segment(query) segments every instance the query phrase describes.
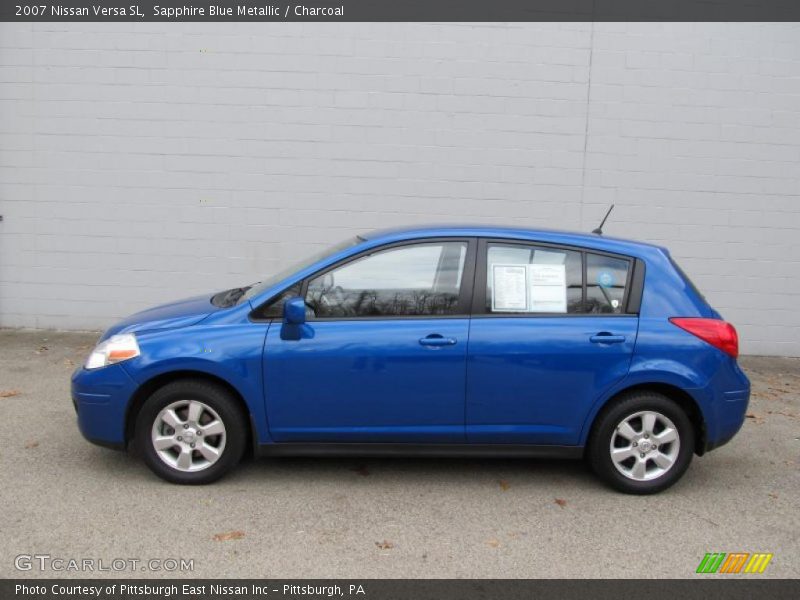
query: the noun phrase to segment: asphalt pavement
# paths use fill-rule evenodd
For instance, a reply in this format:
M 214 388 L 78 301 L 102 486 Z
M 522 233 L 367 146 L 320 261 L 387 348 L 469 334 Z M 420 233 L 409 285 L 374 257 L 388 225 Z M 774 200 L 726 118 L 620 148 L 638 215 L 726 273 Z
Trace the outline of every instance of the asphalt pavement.
M 733 442 L 694 461 L 685 477 L 669 491 L 650 497 L 625 496 L 608 489 L 578 461 L 485 459 L 361 459 L 279 458 L 246 461 L 234 474 L 209 487 L 181 487 L 160 481 L 135 455 L 95 447 L 80 437 L 69 395 L 69 375 L 88 353 L 98 334 L 0 330 L 0 577 L 115 576 L 157 577 L 380 578 L 697 577 L 695 570 L 706 552 L 769 552 L 775 555 L 762 577 L 799 577 L 800 567 L 800 359 L 745 357 L 741 362 L 753 381 L 754 393 L 745 426 Z M 86 559 L 94 561 L 95 572 L 39 570 L 40 563 L 67 569 Z M 113 568 L 115 559 L 125 561 L 125 570 L 97 572 L 98 567 Z M 194 561 L 181 572 L 179 560 Z

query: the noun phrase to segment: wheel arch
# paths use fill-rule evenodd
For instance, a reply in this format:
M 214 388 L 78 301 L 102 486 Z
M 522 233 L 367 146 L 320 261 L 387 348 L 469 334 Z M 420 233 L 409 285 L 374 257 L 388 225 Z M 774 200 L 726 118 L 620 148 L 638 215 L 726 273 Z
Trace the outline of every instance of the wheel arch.
M 658 393 L 668 398 L 680 406 L 688 416 L 693 428 L 695 436 L 695 454 L 702 456 L 705 452 L 707 436 L 705 421 L 700 406 L 695 398 L 685 390 L 672 384 L 660 382 L 644 382 L 629 386 L 617 391 L 604 402 L 592 417 L 592 421 L 587 433 L 585 440 L 589 440 L 602 414 L 614 401 L 622 396 L 637 392 L 649 391 Z
M 126 448 L 134 438 L 136 419 L 147 399 L 157 390 L 171 383 L 182 380 L 202 381 L 218 385 L 228 391 L 237 404 L 247 420 L 250 433 L 248 437 L 245 453 L 252 454 L 254 449 L 257 445 L 257 434 L 254 424 L 252 414 L 243 396 L 232 384 L 221 377 L 207 372 L 194 370 L 180 370 L 163 373 L 155 376 L 140 385 L 131 398 L 126 411 L 125 424 L 125 436 L 124 443 Z

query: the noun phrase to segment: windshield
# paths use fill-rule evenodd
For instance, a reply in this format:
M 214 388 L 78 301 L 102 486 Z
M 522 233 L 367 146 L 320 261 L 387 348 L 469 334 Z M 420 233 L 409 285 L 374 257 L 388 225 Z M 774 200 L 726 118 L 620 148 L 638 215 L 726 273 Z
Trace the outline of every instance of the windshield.
M 246 301 L 278 283 L 282 280 L 301 270 L 306 268 L 323 259 L 340 251 L 358 244 L 364 240 L 358 237 L 354 237 L 322 250 L 316 253 L 290 265 L 266 279 L 247 288 L 238 300 L 239 304 Z

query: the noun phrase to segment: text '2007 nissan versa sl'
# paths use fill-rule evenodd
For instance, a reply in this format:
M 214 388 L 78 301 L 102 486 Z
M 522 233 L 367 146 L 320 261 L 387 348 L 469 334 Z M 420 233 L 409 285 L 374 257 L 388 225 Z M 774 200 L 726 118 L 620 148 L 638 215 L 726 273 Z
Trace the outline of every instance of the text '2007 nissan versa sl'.
M 98 444 L 125 449 L 133 441 L 152 470 L 167 481 L 188 484 L 210 483 L 232 469 L 246 452 L 262 455 L 476 455 L 586 458 L 595 472 L 615 489 L 634 494 L 657 493 L 678 481 L 694 457 L 728 442 L 742 426 L 750 393 L 749 381 L 737 363 L 738 333 L 706 301 L 663 247 L 595 235 L 526 229 L 458 226 L 381 231 L 351 239 L 252 286 L 184 300 L 140 312 L 110 327 L 72 379 L 72 396 L 83 436 Z

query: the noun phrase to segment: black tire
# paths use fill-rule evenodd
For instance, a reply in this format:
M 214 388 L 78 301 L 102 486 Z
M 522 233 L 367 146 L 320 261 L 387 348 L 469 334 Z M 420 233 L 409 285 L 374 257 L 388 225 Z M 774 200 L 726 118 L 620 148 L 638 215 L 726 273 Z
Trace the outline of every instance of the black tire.
M 640 391 L 624 395 L 613 401 L 603 410 L 596 420 L 587 445 L 587 458 L 592 469 L 602 480 L 617 490 L 625 493 L 643 495 L 657 493 L 671 486 L 681 478 L 691 463 L 695 446 L 695 432 L 689 417 L 679 405 L 664 395 L 649 391 Z M 637 480 L 623 474 L 617 467 L 611 456 L 611 444 L 618 427 L 626 418 L 643 411 L 654 411 L 668 418 L 674 425 L 679 437 L 679 447 L 671 467 L 662 474 L 647 480 Z M 654 462 L 647 460 L 648 469 L 656 466 Z M 632 457 L 633 463 L 637 459 Z
M 136 445 L 149 468 L 161 478 L 172 483 L 197 485 L 212 483 L 230 471 L 238 464 L 245 450 L 248 431 L 246 416 L 228 390 L 219 385 L 207 381 L 186 379 L 170 383 L 159 389 L 145 402 L 137 417 L 135 433 Z M 168 464 L 158 454 L 151 437 L 154 424 L 162 410 L 171 404 L 185 400 L 198 400 L 212 409 L 223 423 L 225 430 L 225 442 L 218 460 L 201 470 L 193 471 L 184 471 Z

